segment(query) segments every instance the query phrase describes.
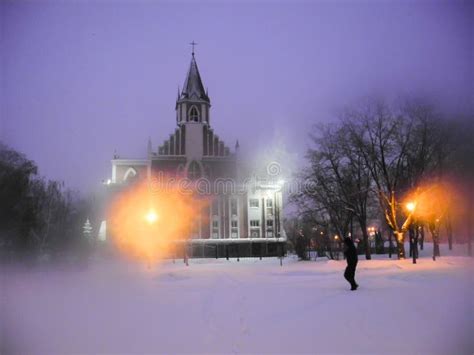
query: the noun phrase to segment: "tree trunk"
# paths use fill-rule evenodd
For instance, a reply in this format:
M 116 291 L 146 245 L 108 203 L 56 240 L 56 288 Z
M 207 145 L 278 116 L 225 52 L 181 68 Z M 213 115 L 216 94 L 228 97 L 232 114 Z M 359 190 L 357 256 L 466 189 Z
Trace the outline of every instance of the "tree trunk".
M 424 240 L 425 232 L 423 224 L 421 227 L 420 233 L 421 232 L 420 246 L 420 250 L 423 250 L 424 248 Z
M 368 236 L 366 224 L 362 222 L 361 224 L 360 222 L 361 229 L 362 231 L 364 244 L 365 254 L 366 259 L 369 260 L 371 259 L 370 247 L 369 240 L 369 236 Z
M 451 221 L 449 216 L 448 215 L 446 222 L 446 229 L 447 233 L 449 250 L 452 250 L 453 245 L 453 235 Z
M 415 225 L 414 229 L 412 245 L 412 251 L 413 263 L 415 264 L 417 263 L 418 253 L 418 245 L 419 233 L 419 229 L 417 225 Z
M 414 232 L 412 227 L 410 227 L 409 232 L 409 257 L 412 257 L 413 255 L 413 250 L 414 236 Z
M 439 247 L 438 238 L 437 236 L 433 236 L 433 260 L 435 261 L 437 256 L 440 256 L 440 252 Z
M 398 259 L 405 259 L 404 237 L 404 234 L 401 232 L 395 232 L 397 244 L 397 251 Z
M 332 260 L 334 260 L 334 257 L 331 245 L 331 242 L 329 236 L 327 236 L 326 240 L 327 250 L 329 254 L 329 258 Z
M 431 229 L 430 227 L 433 241 L 433 259 L 435 262 L 437 255 L 438 257 L 440 256 L 439 241 L 439 236 L 436 227 L 432 228 Z
M 389 258 L 392 258 L 392 231 L 389 231 Z
M 409 229 L 409 257 L 413 257 L 415 260 L 414 253 L 414 246 L 415 232 L 413 227 L 412 225 Z
M 415 236 L 415 246 L 414 244 L 415 257 L 416 259 L 419 258 L 419 253 L 418 246 L 419 244 L 420 230 L 418 225 L 416 225 Z

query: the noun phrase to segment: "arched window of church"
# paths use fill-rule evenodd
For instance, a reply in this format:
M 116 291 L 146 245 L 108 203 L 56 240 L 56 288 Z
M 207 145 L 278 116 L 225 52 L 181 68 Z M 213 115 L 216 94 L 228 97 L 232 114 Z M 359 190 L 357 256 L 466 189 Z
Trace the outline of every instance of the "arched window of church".
M 124 175 L 124 176 L 123 180 L 126 181 L 133 178 L 137 176 L 137 171 L 133 168 L 129 168 Z
M 195 180 L 201 177 L 202 173 L 201 174 L 201 169 L 198 163 L 194 161 L 192 162 L 191 162 L 188 168 L 188 178 L 192 180 Z
M 189 111 L 189 113 L 188 117 L 189 121 L 194 122 L 199 122 L 199 112 L 196 107 L 197 106 L 192 106 Z

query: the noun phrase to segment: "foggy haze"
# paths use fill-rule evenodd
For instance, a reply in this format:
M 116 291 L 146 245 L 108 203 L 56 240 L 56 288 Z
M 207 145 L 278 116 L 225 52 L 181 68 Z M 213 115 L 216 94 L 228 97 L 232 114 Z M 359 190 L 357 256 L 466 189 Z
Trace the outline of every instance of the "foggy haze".
M 243 151 L 283 141 L 292 156 L 304 153 L 309 142 L 307 135 L 314 122 L 330 120 L 339 108 L 364 95 L 426 95 L 455 112 L 472 109 L 472 24 L 473 6 L 466 1 L 424 1 L 292 2 L 288 1 L 219 3 L 213 2 L 110 2 L 100 1 L 78 2 L 48 1 L 40 2 L 4 1 L 0 3 L 1 23 L 1 107 L 0 140 L 24 153 L 38 164 L 41 174 L 53 179 L 64 180 L 67 186 L 86 192 L 96 189 L 102 180 L 110 177 L 110 161 L 115 149 L 121 157 L 145 158 L 148 136 L 152 141 L 154 150 L 173 132 L 175 125 L 175 104 L 178 86 L 182 87 L 191 57 L 190 41 L 196 40 L 196 60 L 212 103 L 211 124 L 218 135 L 232 148 L 238 138 Z

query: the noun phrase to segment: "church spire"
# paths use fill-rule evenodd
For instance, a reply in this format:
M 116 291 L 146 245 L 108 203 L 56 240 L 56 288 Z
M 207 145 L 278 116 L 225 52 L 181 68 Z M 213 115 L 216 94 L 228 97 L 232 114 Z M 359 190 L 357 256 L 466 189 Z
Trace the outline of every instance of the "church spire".
M 194 50 L 193 49 L 191 61 L 185 81 L 183 87 L 179 97 L 180 100 L 186 99 L 200 101 L 204 101 L 210 104 L 210 100 L 204 88 L 200 74 L 198 68 L 194 54 Z
M 184 84 L 181 90 L 178 87 L 178 96 L 175 107 L 177 124 L 180 126 L 189 122 L 194 124 L 199 123 L 209 125 L 210 111 L 211 103 L 207 91 L 204 87 L 198 68 L 194 51 L 195 42 L 190 43 L 193 47 L 191 60 Z

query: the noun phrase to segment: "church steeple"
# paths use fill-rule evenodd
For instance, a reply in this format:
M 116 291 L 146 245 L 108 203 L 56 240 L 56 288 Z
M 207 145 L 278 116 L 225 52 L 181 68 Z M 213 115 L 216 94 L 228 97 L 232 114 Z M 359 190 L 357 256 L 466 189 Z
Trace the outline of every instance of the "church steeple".
M 195 58 L 193 53 L 190 65 L 179 99 L 182 100 L 184 99 L 206 101 L 204 102 L 210 103 L 209 97 L 208 97 L 203 85 L 202 81 Z
M 193 40 L 191 44 L 193 47 L 192 55 L 190 64 L 182 90 L 178 92 L 178 97 L 176 103 L 177 120 L 178 126 L 188 122 L 193 123 L 200 123 L 209 125 L 209 118 L 210 100 L 204 87 L 198 68 L 194 51 L 194 45 L 196 45 Z

